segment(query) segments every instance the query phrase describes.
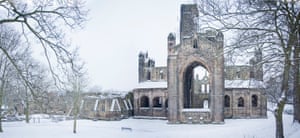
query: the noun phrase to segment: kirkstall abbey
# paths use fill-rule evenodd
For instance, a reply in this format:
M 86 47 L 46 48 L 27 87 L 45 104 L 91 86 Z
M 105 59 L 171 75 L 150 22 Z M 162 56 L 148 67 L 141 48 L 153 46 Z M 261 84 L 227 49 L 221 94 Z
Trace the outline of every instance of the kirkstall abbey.
M 262 64 L 256 64 L 262 61 L 262 52 L 257 48 L 254 56 L 249 62 L 249 64 L 236 66 L 230 65 L 224 65 L 224 37 L 222 33 L 212 29 L 198 29 L 198 24 L 195 20 L 198 16 L 197 5 L 191 4 L 189 5 L 181 5 L 180 34 L 180 38 L 178 38 L 171 32 L 167 37 L 167 43 L 166 47 L 168 50 L 167 63 L 167 67 L 155 67 L 155 61 L 150 58 L 147 53 L 140 53 L 138 57 L 138 76 L 139 85 L 133 91 L 133 97 L 134 117 L 166 118 L 170 124 L 175 123 L 224 123 L 224 118 L 265 118 L 267 115 L 267 99 L 265 93 L 263 93 L 263 69 Z M 178 44 L 176 44 L 176 39 L 180 39 Z

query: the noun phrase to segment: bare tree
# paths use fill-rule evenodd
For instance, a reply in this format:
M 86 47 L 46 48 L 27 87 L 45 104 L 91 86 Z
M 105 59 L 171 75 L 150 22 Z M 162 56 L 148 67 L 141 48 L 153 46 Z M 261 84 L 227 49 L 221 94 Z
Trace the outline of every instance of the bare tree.
M 70 43 L 65 40 L 66 32 L 71 29 L 80 28 L 86 20 L 87 12 L 84 8 L 84 2 L 80 0 L 35 0 L 31 1 L 9 0 L 0 0 L 0 26 L 4 25 L 14 27 L 16 31 L 20 33 L 19 37 L 25 42 L 22 46 L 30 45 L 32 49 L 36 45 L 40 45 L 42 50 L 44 51 L 44 56 L 48 64 L 49 69 L 56 85 L 63 84 L 64 82 L 61 78 L 61 72 L 70 66 L 73 66 L 72 59 L 73 58 L 72 47 L 70 47 Z M 14 58 L 12 53 L 11 53 L 0 44 L 0 50 L 14 68 L 19 76 L 23 80 L 23 84 L 28 88 L 30 95 L 37 99 L 37 96 L 34 91 L 34 87 L 24 72 L 26 72 L 26 68 L 21 68 Z
M 23 71 L 22 74 L 28 83 L 29 83 L 32 90 L 29 94 L 28 92 L 29 88 L 28 87 L 24 81 L 22 81 L 25 91 L 24 90 L 25 96 L 25 100 L 26 108 L 25 112 L 26 122 L 29 123 L 30 104 L 33 103 L 31 104 L 38 106 L 42 111 L 43 107 L 43 99 L 44 99 L 48 96 L 46 92 L 50 89 L 47 89 L 51 83 L 47 82 L 45 82 L 48 76 L 47 71 L 43 70 L 42 66 L 37 62 L 30 56 L 28 56 L 28 52 L 27 54 L 24 54 L 20 61 L 16 63 L 18 63 L 18 68 L 19 68 Z M 18 80 L 22 80 L 23 79 L 19 76 Z M 42 87 L 46 85 L 48 87 Z M 48 86 L 47 84 L 43 83 L 48 83 Z
M 81 94 L 83 90 L 87 85 L 88 82 L 87 75 L 86 71 L 84 67 L 84 63 L 80 60 L 78 55 L 74 55 L 74 57 L 72 57 L 72 65 L 69 69 L 64 72 L 66 74 L 67 78 L 66 78 L 69 83 L 66 85 L 65 86 L 67 92 L 72 92 L 72 111 L 74 119 L 73 128 L 73 132 L 74 134 L 77 133 L 77 119 L 79 115 L 80 108 Z M 76 53 L 78 52 L 73 52 Z
M 30 1 L 8 0 L 0 0 L 0 24 L 12 25 L 16 28 L 18 32 L 23 34 L 21 38 L 25 40 L 29 45 L 33 46 L 34 42 L 38 42 L 44 52 L 44 56 L 46 59 L 53 78 L 57 85 L 63 83 L 58 74 L 62 70 L 71 65 L 72 55 L 70 44 L 66 41 L 65 36 L 68 29 L 74 29 L 78 27 L 82 27 L 82 25 L 86 20 L 87 10 L 84 9 L 84 2 L 80 0 L 36 0 Z M 22 70 L 16 65 L 14 65 L 23 80 L 33 95 L 32 85 L 31 87 L 30 84 L 22 74 Z M 11 56 L 5 49 L 1 49 L 7 57 Z M 53 54 L 56 60 L 50 58 Z M 15 62 L 9 58 L 11 63 Z
M 19 34 L 18 34 L 12 29 L 11 28 L 0 25 L 0 50 L 1 48 L 0 55 L 0 107 L 2 107 L 4 97 L 6 88 L 11 81 L 15 76 L 13 74 L 15 73 L 15 69 L 12 64 L 10 60 L 13 60 L 16 64 L 20 59 L 21 61 L 20 55 L 25 54 L 27 54 L 27 48 L 25 47 L 19 47 L 20 43 Z M 6 53 L 11 55 L 10 59 L 5 55 L 4 51 L 4 49 Z M 0 120 L 0 132 L 4 132 L 3 131 L 1 123 L 1 119 Z M 0 116 L 0 118 L 2 118 L 2 116 Z
M 229 41 L 227 47 L 227 52 L 239 50 L 240 51 L 246 51 L 255 47 L 261 48 L 264 53 L 264 64 L 268 64 L 269 69 L 267 73 L 278 69 L 278 65 L 282 67 L 279 73 L 276 73 L 282 75 L 280 98 L 276 99 L 277 106 L 274 111 L 274 113 L 276 120 L 276 138 L 284 138 L 282 118 L 283 109 L 287 99 L 286 96 L 289 89 L 288 80 L 289 82 L 290 71 L 295 62 L 299 60 L 299 58 L 294 56 L 299 56 L 299 53 L 295 53 L 299 46 L 298 39 L 299 41 L 300 15 L 300 1 L 296 0 L 235 0 L 231 1 L 217 0 L 203 0 L 198 1 L 200 14 L 200 22 L 202 26 L 213 25 L 218 26 L 221 31 L 239 34 L 234 36 Z M 299 71 L 299 66 L 295 66 Z M 297 90 L 296 94 L 300 92 Z

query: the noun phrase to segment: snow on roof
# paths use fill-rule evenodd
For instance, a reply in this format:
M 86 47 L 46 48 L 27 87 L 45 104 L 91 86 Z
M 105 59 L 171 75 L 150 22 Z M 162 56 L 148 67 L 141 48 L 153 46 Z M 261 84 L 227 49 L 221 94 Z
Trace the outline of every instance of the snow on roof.
M 225 80 L 225 88 L 263 88 L 265 87 L 263 81 L 253 80 Z
M 146 82 L 142 82 L 137 85 L 136 89 L 140 89 L 151 88 L 167 88 L 167 82 L 165 81 L 144 81 Z
M 225 88 L 263 88 L 265 87 L 263 81 L 253 80 L 225 80 Z M 140 89 L 155 88 L 167 88 L 167 82 L 165 81 L 144 81 L 146 82 L 142 82 L 137 85 L 136 89 Z
M 105 94 L 97 95 L 89 95 L 84 97 L 87 99 L 108 99 L 121 98 L 125 98 L 125 95 L 124 94 L 110 93 L 103 93 Z

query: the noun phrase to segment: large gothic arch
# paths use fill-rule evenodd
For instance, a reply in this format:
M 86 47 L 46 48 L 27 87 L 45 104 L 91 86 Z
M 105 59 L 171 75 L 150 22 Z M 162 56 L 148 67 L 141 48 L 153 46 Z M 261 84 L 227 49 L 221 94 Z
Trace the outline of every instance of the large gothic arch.
M 222 123 L 224 120 L 223 109 L 224 105 L 223 100 L 224 90 L 223 65 L 224 67 L 223 57 L 212 56 L 213 55 L 219 55 L 213 52 L 222 52 L 222 49 L 218 49 L 221 51 L 213 51 L 212 49 L 208 49 L 211 53 L 211 57 L 204 54 L 202 54 L 208 50 L 195 49 L 191 49 L 188 45 L 181 45 L 180 49 L 178 49 L 178 55 L 170 55 L 168 62 L 168 83 L 169 103 L 170 101 L 169 110 L 169 121 L 172 123 L 185 123 L 191 121 L 197 123 L 203 121 L 209 123 L 213 122 L 216 123 Z M 208 72 L 209 83 L 208 81 L 208 88 L 205 88 L 208 92 L 204 94 L 200 93 L 195 94 L 194 89 L 192 90 L 193 69 L 199 66 L 202 67 Z M 206 43 L 198 39 L 200 44 Z
M 183 94 L 182 98 L 181 99 L 183 104 L 183 108 L 203 108 L 203 104 L 204 99 L 209 99 L 209 95 L 207 94 L 203 94 L 195 89 L 195 85 L 196 86 L 200 84 L 195 84 L 196 82 L 195 73 L 195 69 L 201 67 L 199 68 L 203 68 L 209 74 L 208 78 L 210 78 L 210 72 L 208 67 L 206 63 L 199 59 L 197 60 L 193 59 L 195 60 L 192 60 L 185 65 L 182 70 L 183 70 L 181 78 L 182 82 L 181 91 Z M 209 84 L 211 84 L 211 82 L 209 79 Z

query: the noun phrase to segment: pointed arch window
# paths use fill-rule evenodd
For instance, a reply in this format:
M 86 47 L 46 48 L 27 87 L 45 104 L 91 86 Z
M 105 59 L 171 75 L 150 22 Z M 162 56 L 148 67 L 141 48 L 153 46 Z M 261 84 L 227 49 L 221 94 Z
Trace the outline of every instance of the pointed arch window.
M 151 80 L 151 72 L 149 70 L 147 73 L 147 80 Z
M 198 44 L 197 39 L 194 39 L 193 42 L 193 48 L 198 48 Z

